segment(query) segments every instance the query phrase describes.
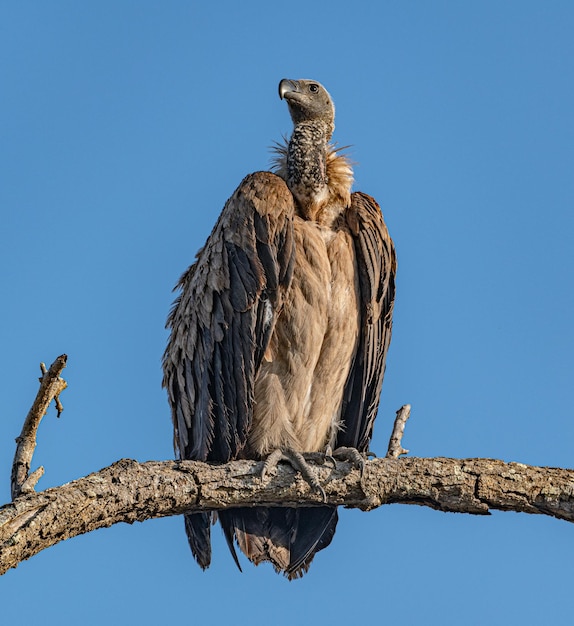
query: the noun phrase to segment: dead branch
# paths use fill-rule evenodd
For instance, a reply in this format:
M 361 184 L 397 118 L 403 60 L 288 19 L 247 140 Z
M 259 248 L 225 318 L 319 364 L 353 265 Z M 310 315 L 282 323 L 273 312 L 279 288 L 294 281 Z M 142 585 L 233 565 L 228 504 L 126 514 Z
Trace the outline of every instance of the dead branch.
M 43 468 L 39 468 L 30 475 L 30 467 L 36 444 L 37 429 L 52 400 L 55 399 L 59 417 L 63 409 L 59 399 L 59 394 L 66 388 L 67 383 L 59 377 L 66 365 L 67 355 L 58 356 L 48 371 L 42 362 L 40 368 L 43 374 L 40 380 L 40 387 L 35 400 L 25 420 L 20 436 L 16 439 L 17 445 L 12 467 L 11 478 L 11 495 L 14 500 L 22 493 L 33 491 L 35 485 L 44 472 Z
M 120 522 L 131 523 L 159 517 L 178 515 L 186 511 L 212 510 L 251 505 L 280 506 L 323 504 L 323 497 L 287 465 L 280 464 L 276 475 L 263 482 L 260 477 L 262 462 L 238 461 L 216 466 L 190 461 L 139 462 L 123 459 L 98 472 L 62 486 L 37 493 L 26 494 L 0 509 L 0 574 L 42 550 L 68 538 Z M 487 515 L 490 509 L 548 515 L 574 522 L 574 470 L 536 467 L 487 459 L 412 458 L 386 459 L 367 461 L 362 475 L 348 462 L 327 463 L 316 467 L 328 504 L 359 508 L 365 510 L 392 503 L 425 505 L 437 510 Z M 312 462 L 316 455 L 306 455 Z

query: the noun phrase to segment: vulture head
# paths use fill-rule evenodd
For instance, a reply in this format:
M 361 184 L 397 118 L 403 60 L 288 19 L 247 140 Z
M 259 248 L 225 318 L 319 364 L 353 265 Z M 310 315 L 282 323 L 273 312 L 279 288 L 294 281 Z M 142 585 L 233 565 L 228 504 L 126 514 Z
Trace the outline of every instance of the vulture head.
M 333 102 L 328 92 L 321 84 L 316 81 L 303 79 L 299 80 L 282 79 L 279 84 L 279 95 L 281 99 L 286 99 L 292 120 L 295 125 L 304 122 L 322 121 L 327 125 L 330 131 L 329 136 L 334 131 L 334 119 L 335 111 Z

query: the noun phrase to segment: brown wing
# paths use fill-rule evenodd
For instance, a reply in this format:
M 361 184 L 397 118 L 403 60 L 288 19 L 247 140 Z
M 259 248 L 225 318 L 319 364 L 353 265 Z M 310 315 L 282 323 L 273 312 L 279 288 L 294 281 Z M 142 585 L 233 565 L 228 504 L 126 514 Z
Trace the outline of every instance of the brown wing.
M 169 316 L 167 326 L 172 331 L 163 359 L 164 376 L 163 383 L 167 389 L 175 431 L 175 444 L 180 458 L 224 462 L 234 458 L 244 445 L 251 421 L 254 380 L 281 304 L 283 294 L 291 279 L 294 254 L 292 231 L 293 199 L 284 181 L 269 172 L 257 172 L 246 177 L 226 204 L 216 225 L 195 263 L 184 273 L 177 286 L 181 291 Z
M 337 446 L 356 447 L 360 451 L 367 451 L 379 403 L 379 399 L 385 370 L 386 357 L 391 337 L 392 317 L 395 293 L 396 256 L 393 243 L 386 228 L 379 205 L 373 198 L 363 193 L 352 193 L 350 207 L 347 212 L 347 222 L 354 238 L 358 270 L 361 314 L 361 328 L 357 353 L 346 384 L 342 414 L 343 429 L 338 435 Z

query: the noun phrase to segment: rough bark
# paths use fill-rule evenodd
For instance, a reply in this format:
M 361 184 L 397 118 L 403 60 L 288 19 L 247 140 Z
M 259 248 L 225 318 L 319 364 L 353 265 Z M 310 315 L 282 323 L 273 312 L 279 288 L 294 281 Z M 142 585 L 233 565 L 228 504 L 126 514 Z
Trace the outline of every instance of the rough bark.
M 58 416 L 62 409 L 57 397 L 67 384 L 59 376 L 66 363 L 66 355 L 61 355 L 47 371 L 44 366 L 38 394 L 18 439 L 12 470 L 12 502 L 0 508 L 0 575 L 49 546 L 68 538 L 120 522 L 130 523 L 192 511 L 214 510 L 249 505 L 284 506 L 333 504 L 368 510 L 390 503 L 417 504 L 445 511 L 487 515 L 490 509 L 543 514 L 574 522 L 574 470 L 535 467 L 489 459 L 397 458 L 404 453 L 400 440 L 411 409 L 407 404 L 398 411 L 386 458 L 363 462 L 343 462 L 318 454 L 305 455 L 307 460 L 316 464 L 317 477 L 322 489 L 314 488 L 288 465 L 278 464 L 275 475 L 262 477 L 263 462 L 235 461 L 222 466 L 189 461 L 138 462 L 126 459 L 73 482 L 38 493 L 33 492 L 41 468 L 29 474 L 39 423 L 52 399 L 56 400 Z
M 292 506 L 303 503 L 323 504 L 322 496 L 288 466 L 280 464 L 276 475 L 262 483 L 260 478 L 261 462 L 237 461 L 218 467 L 191 461 L 179 462 L 173 461 L 140 463 L 124 459 L 98 472 L 65 485 L 38 493 L 25 494 L 0 509 L 0 574 L 49 546 L 71 537 L 120 522 L 143 521 L 147 519 L 180 514 L 184 511 L 214 509 L 260 504 L 267 505 Z M 362 474 L 348 463 L 328 463 L 316 467 L 329 504 L 360 508 L 367 510 L 389 503 L 418 504 L 445 511 L 488 515 L 489 509 L 544 514 L 574 522 L 574 470 L 535 467 L 489 459 L 410 458 L 396 459 L 384 458 L 367 462 Z

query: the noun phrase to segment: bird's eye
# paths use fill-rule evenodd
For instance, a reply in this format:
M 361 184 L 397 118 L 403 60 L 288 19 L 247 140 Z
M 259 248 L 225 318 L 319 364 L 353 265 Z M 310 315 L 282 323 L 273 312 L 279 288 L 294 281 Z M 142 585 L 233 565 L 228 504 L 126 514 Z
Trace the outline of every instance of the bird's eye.
M 310 84 L 309 87 L 309 91 L 312 93 L 317 93 L 319 90 L 319 86 L 316 84 Z

